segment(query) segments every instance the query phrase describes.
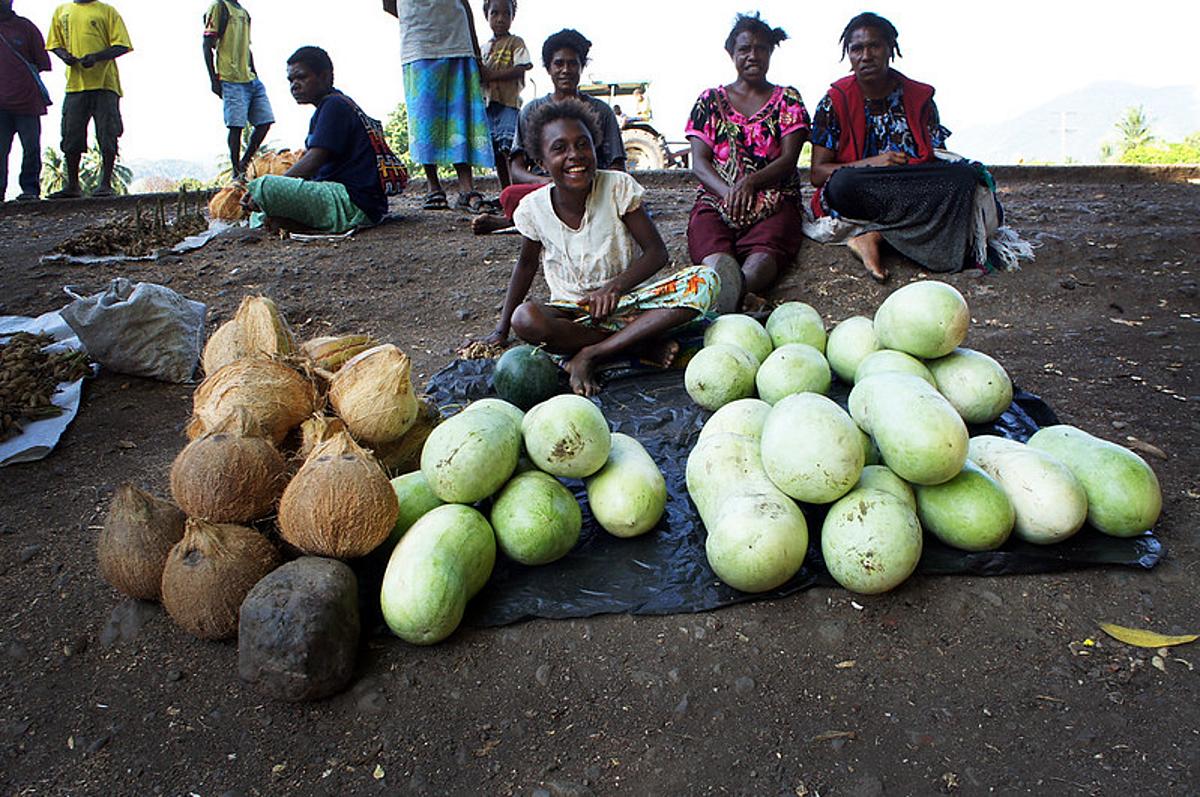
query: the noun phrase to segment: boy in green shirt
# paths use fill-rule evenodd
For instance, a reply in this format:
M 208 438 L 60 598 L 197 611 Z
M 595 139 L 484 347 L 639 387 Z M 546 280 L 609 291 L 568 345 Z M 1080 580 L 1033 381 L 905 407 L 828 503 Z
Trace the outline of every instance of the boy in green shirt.
M 67 83 L 62 115 L 62 149 L 67 169 L 67 185 L 49 198 L 73 198 L 82 196 L 79 180 L 80 161 L 87 148 L 87 125 L 94 120 L 97 139 L 102 156 L 102 171 L 99 183 L 92 193 L 94 197 L 113 196 L 112 177 L 118 150 L 118 140 L 124 129 L 118 104 L 122 93 L 116 59 L 133 49 L 123 19 L 115 9 L 97 0 L 76 0 L 59 6 L 53 15 L 46 47 L 67 65 Z
M 272 109 L 263 84 L 256 75 L 250 45 L 250 14 L 235 0 L 214 0 L 205 16 L 203 44 L 204 58 L 213 93 L 223 100 L 225 124 L 229 130 L 228 144 L 234 179 L 242 179 L 251 160 L 263 142 L 274 120 Z M 242 132 L 248 123 L 253 129 L 245 154 L 241 154 Z

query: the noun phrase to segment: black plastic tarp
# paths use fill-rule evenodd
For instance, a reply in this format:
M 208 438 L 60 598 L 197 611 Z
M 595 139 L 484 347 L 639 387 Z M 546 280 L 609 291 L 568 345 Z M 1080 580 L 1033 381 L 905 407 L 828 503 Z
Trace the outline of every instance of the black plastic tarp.
M 619 539 L 608 534 L 591 518 L 582 482 L 569 482 L 585 511 L 581 542 L 563 559 L 541 567 L 523 566 L 499 555 L 491 580 L 470 605 L 466 621 L 477 626 L 499 626 L 530 618 L 574 618 L 606 613 L 661 614 L 700 612 L 751 600 L 782 597 L 817 584 L 833 584 L 820 559 L 819 532 L 825 508 L 804 506 L 811 545 L 804 567 L 789 583 L 769 593 L 746 594 L 721 583 L 708 565 L 705 554 L 705 530 L 685 488 L 686 460 L 709 413 L 693 403 L 683 385 L 683 370 L 634 370 L 610 377 L 596 401 L 613 429 L 637 438 L 656 461 L 665 476 L 669 494 L 666 513 L 654 530 L 634 539 Z M 1013 540 L 996 552 L 970 553 L 947 547 L 927 535 L 917 574 L 967 574 L 984 576 L 1056 572 L 1102 565 L 1118 565 L 1148 569 L 1155 566 L 1163 554 L 1162 544 L 1151 534 L 1129 539 L 1112 538 L 1085 527 L 1077 536 L 1053 546 L 1037 546 Z M 426 390 L 446 415 L 474 400 L 491 395 L 492 360 L 459 360 L 432 377 Z M 1053 410 L 1036 396 L 1017 390 L 1012 407 L 993 425 L 971 428 L 971 434 L 998 434 L 1024 441 L 1041 426 L 1057 423 Z M 844 406 L 849 391 L 836 380 L 830 396 Z

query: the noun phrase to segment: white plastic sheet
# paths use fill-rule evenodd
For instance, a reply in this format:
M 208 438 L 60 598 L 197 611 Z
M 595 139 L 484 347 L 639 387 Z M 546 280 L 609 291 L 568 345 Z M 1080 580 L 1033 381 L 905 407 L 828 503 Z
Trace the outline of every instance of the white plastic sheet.
M 52 451 L 77 413 L 81 402 L 83 379 L 74 382 L 59 384 L 59 390 L 50 398 L 53 404 L 62 408 L 64 412 L 59 416 L 30 423 L 22 434 L 0 443 L 0 467 L 43 459 Z M 52 352 L 83 349 L 81 343 L 56 310 L 35 318 L 17 316 L 0 316 L 0 342 L 5 342 L 16 332 L 51 335 L 56 342 L 47 349 Z

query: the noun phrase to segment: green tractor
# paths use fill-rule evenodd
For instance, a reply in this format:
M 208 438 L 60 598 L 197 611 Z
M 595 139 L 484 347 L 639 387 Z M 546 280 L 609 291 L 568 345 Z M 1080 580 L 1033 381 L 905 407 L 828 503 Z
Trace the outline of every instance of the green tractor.
M 676 152 L 672 150 L 672 145 L 652 124 L 652 115 L 649 111 L 649 103 L 645 98 L 648 82 L 604 83 L 597 82 L 580 85 L 578 90 L 582 94 L 598 98 L 612 107 L 622 130 L 622 135 L 628 170 L 635 171 L 674 168 L 688 168 L 689 149 L 685 143 L 678 143 Z

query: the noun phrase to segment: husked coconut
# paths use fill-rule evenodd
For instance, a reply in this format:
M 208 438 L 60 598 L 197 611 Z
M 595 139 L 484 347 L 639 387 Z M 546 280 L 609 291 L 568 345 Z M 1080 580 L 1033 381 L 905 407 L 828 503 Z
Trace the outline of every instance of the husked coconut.
M 335 374 L 348 360 L 380 344 L 368 335 L 346 335 L 344 336 L 326 336 L 315 338 L 301 345 L 301 351 L 311 360 L 317 368 Z
M 238 359 L 258 355 L 270 357 L 295 354 L 296 344 L 289 326 L 273 301 L 266 297 L 246 296 L 233 318 L 218 328 L 205 347 L 202 360 L 206 374 L 213 374 L 222 367 Z
M 246 523 L 270 514 L 287 483 L 287 464 L 283 457 L 256 425 L 246 409 L 236 408 L 213 428 L 187 445 L 176 458 L 171 469 L 170 480 L 172 496 L 189 516 L 217 522 Z
M 162 604 L 172 619 L 186 631 L 202 639 L 221 639 L 233 636 L 237 631 L 240 605 L 250 589 L 280 563 L 280 555 L 275 546 L 261 534 L 243 526 L 213 523 L 192 518 L 187 521 L 185 535 L 170 551 L 162 576 Z
M 117 489 L 98 538 L 97 551 L 100 570 L 105 580 L 119 591 L 132 598 L 159 601 L 163 569 L 170 550 L 183 537 L 186 515 L 176 505 L 157 498 L 126 482 Z
M 396 441 L 381 444 L 373 447 L 373 453 L 382 465 L 390 472 L 404 473 L 419 469 L 422 450 L 428 437 L 441 420 L 441 415 L 429 399 L 420 399 L 418 403 L 417 417 L 412 426 Z
M 411 360 L 393 344 L 383 344 L 356 355 L 341 367 L 330 382 L 329 399 L 339 417 L 343 419 L 354 438 L 368 445 L 376 445 L 397 440 L 412 426 L 417 416 L 418 408 L 411 381 Z
M 208 205 L 209 214 L 212 218 L 227 221 L 239 221 L 248 217 L 248 213 L 241 202 L 246 193 L 246 189 L 241 185 L 235 183 L 222 189 L 213 196 Z
M 344 422 L 337 418 L 318 413 L 301 423 L 301 444 L 296 456 L 301 460 L 305 460 L 318 445 L 330 439 L 336 434 L 347 431 Z
M 292 368 L 278 361 L 262 358 L 244 358 L 226 365 L 207 377 L 195 391 L 193 399 L 193 417 L 187 428 L 188 438 L 195 439 L 219 423 L 235 408 L 244 408 L 274 444 L 279 445 L 291 431 L 314 413 L 319 403 L 314 384 Z
M 280 504 L 278 522 L 282 538 L 306 554 L 343 559 L 359 557 L 371 552 L 387 539 L 398 517 L 399 509 L 395 493 L 386 475 L 376 460 L 343 431 L 316 447 L 284 491 Z
M 225 365 L 248 356 L 250 353 L 244 348 L 240 325 L 236 319 L 232 319 L 219 326 L 209 338 L 204 348 L 202 356 L 202 366 L 206 375 L 214 373 Z

